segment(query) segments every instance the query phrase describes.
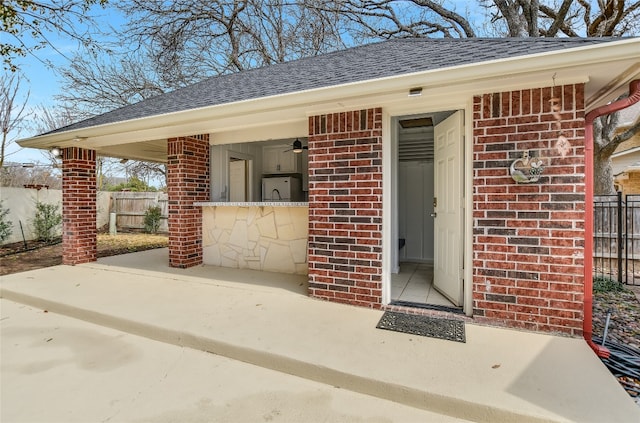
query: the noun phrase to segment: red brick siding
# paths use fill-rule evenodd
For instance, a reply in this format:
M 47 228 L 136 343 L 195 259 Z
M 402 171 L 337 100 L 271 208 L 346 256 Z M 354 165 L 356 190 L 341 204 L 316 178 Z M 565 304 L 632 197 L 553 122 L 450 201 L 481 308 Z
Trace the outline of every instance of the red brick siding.
M 168 140 L 168 217 L 169 239 L 169 264 L 173 267 L 185 268 L 202 264 L 202 207 L 192 205 L 196 202 L 208 201 L 210 195 L 209 184 L 209 134 L 172 138 Z
M 97 232 L 96 227 L 97 209 L 96 198 L 97 194 L 96 165 L 96 151 L 73 147 L 63 149 L 62 166 L 62 203 L 63 225 L 62 241 L 63 245 L 63 264 L 72 265 L 95 261 L 97 257 Z
M 309 118 L 309 261 L 309 292 L 311 296 L 338 302 L 380 309 L 382 297 L 382 109 L 372 109 L 313 116 Z
M 473 298 L 475 319 L 489 323 L 534 330 L 581 335 L 583 314 L 584 194 L 584 86 L 580 84 L 474 96 L 473 125 L 474 136 L 473 203 Z M 527 149 L 534 155 L 547 158 L 548 165 L 539 183 L 516 184 L 509 175 L 509 165 Z M 561 131 L 571 144 L 571 151 L 563 158 L 555 148 L 558 135 L 549 100 L 553 97 L 560 98 Z

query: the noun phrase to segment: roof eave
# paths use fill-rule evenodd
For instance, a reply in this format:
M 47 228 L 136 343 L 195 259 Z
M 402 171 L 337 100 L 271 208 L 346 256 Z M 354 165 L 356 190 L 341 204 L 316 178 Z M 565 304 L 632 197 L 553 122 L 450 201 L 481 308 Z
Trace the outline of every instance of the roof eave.
M 640 62 L 640 37 L 567 49 L 444 68 L 325 87 L 198 108 L 61 132 L 25 138 L 18 141 L 19 146 L 34 148 L 49 148 L 55 145 L 61 145 L 77 138 L 91 138 L 106 135 L 134 133 L 158 127 L 175 127 L 214 117 L 218 119 L 232 116 L 243 115 L 296 106 L 302 104 L 315 104 L 337 100 L 343 98 L 369 96 L 403 90 L 413 86 L 434 87 L 478 80 L 487 79 L 548 70 L 552 71 L 571 66 L 582 66 L 637 57 Z

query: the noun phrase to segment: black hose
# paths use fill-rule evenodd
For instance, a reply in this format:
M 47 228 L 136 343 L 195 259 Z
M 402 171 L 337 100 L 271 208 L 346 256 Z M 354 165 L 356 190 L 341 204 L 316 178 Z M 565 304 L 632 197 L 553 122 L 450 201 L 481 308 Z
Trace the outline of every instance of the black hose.
M 41 248 L 56 245 L 61 243 L 62 241 L 61 239 L 57 239 L 57 240 L 44 244 L 37 245 L 32 247 L 25 247 L 24 249 L 12 251 L 2 254 L 0 254 L 0 258 L 9 256 L 23 253 L 25 252 L 37 250 Z
M 623 387 L 631 396 L 635 397 L 640 396 L 640 386 L 633 382 L 625 379 L 633 379 L 640 382 L 640 350 L 629 346 L 609 341 L 607 344 L 610 354 L 609 358 L 601 360 L 609 370 L 618 380 Z M 594 335 L 592 340 L 596 343 L 602 344 L 602 339 Z

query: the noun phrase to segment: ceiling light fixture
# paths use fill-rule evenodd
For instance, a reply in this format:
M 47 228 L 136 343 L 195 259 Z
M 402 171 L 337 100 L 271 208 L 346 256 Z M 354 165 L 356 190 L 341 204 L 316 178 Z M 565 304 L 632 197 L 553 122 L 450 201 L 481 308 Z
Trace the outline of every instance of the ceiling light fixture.
M 293 147 L 292 151 L 295 153 L 302 153 L 303 150 L 302 143 L 299 139 L 296 139 L 293 143 Z
M 62 157 L 62 149 L 59 147 L 53 147 L 50 149 L 50 153 L 57 159 L 61 159 Z
M 409 92 L 408 96 L 411 97 L 420 96 L 422 93 L 422 87 L 414 87 L 409 90 Z

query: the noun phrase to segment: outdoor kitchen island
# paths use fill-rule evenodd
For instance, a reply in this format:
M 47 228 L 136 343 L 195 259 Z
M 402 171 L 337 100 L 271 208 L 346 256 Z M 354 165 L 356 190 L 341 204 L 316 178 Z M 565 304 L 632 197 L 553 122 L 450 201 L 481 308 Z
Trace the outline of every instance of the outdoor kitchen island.
M 214 266 L 306 275 L 308 271 L 307 258 L 308 222 L 308 203 L 304 202 L 198 202 L 193 205 L 202 206 L 203 263 Z

